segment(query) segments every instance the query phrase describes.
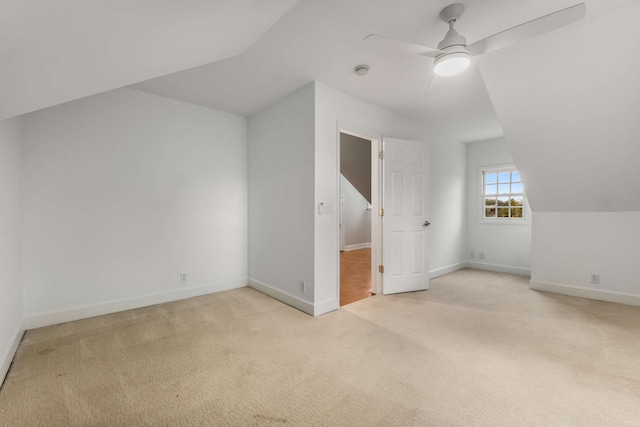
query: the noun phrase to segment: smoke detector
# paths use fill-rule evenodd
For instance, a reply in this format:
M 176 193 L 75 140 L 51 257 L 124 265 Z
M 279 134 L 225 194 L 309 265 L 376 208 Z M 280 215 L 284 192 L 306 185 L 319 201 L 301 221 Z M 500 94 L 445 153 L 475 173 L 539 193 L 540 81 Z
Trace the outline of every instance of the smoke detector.
M 354 72 L 358 75 L 361 76 L 365 76 L 369 71 L 370 68 L 369 65 L 363 64 L 355 66 L 354 68 Z

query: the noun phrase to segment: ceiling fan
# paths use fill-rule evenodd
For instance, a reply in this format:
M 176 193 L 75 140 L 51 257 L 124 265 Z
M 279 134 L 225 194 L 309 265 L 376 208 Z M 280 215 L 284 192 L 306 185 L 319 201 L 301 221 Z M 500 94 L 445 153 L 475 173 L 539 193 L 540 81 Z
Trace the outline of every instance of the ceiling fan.
M 449 30 L 442 41 L 434 48 L 381 35 L 371 34 L 364 38 L 365 42 L 381 45 L 391 45 L 409 52 L 435 58 L 433 69 L 436 76 L 451 76 L 463 72 L 470 64 L 470 58 L 479 55 L 506 47 L 525 40 L 557 29 L 582 19 L 586 13 L 586 3 L 580 3 L 510 28 L 468 45 L 466 39 L 453 28 L 464 12 L 465 8 L 462 4 L 456 3 L 445 7 L 440 13 L 440 19 L 449 25 Z

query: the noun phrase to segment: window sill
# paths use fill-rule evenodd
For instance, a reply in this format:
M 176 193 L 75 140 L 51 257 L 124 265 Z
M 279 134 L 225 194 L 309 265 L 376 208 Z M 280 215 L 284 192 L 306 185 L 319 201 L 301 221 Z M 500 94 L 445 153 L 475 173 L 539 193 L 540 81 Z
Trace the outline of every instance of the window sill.
M 525 218 L 521 219 L 486 219 L 482 218 L 477 222 L 481 224 L 500 225 L 529 225 L 530 221 Z

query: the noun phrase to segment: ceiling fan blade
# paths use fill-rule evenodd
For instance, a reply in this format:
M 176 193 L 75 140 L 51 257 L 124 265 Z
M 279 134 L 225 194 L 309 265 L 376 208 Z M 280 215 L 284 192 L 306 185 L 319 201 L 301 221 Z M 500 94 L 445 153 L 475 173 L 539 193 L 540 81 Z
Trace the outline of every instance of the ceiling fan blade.
M 427 97 L 429 92 L 429 88 L 430 88 L 432 83 L 436 76 L 435 73 L 429 80 L 425 89 L 424 93 L 424 97 Z
M 500 49 L 525 40 L 557 29 L 577 21 L 583 19 L 586 13 L 586 3 L 581 3 L 538 18 L 508 29 L 473 43 L 467 46 L 470 53 L 474 56 Z
M 363 39 L 364 42 L 387 48 L 398 50 L 406 53 L 420 55 L 430 57 L 435 57 L 444 52 L 438 49 L 433 48 L 414 43 L 401 40 L 390 37 L 373 34 L 370 34 Z

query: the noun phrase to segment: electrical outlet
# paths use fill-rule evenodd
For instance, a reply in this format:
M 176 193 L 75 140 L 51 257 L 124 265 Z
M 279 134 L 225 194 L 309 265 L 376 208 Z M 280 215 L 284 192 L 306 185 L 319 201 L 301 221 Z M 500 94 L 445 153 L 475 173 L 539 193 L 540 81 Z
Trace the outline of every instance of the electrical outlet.
M 186 283 L 188 281 L 188 277 L 186 272 L 182 272 L 181 274 L 180 272 L 180 282 L 182 283 Z
M 600 282 L 600 276 L 601 275 L 592 273 L 591 275 L 590 273 L 590 283 L 593 284 L 599 284 Z
M 306 284 L 303 280 L 300 284 L 300 291 L 303 293 L 305 293 L 306 289 Z
M 473 259 L 474 257 L 475 259 L 475 253 L 472 251 L 470 251 L 469 254 L 469 258 Z
M 485 258 L 485 253 L 483 252 L 479 252 L 479 259 L 484 260 Z

